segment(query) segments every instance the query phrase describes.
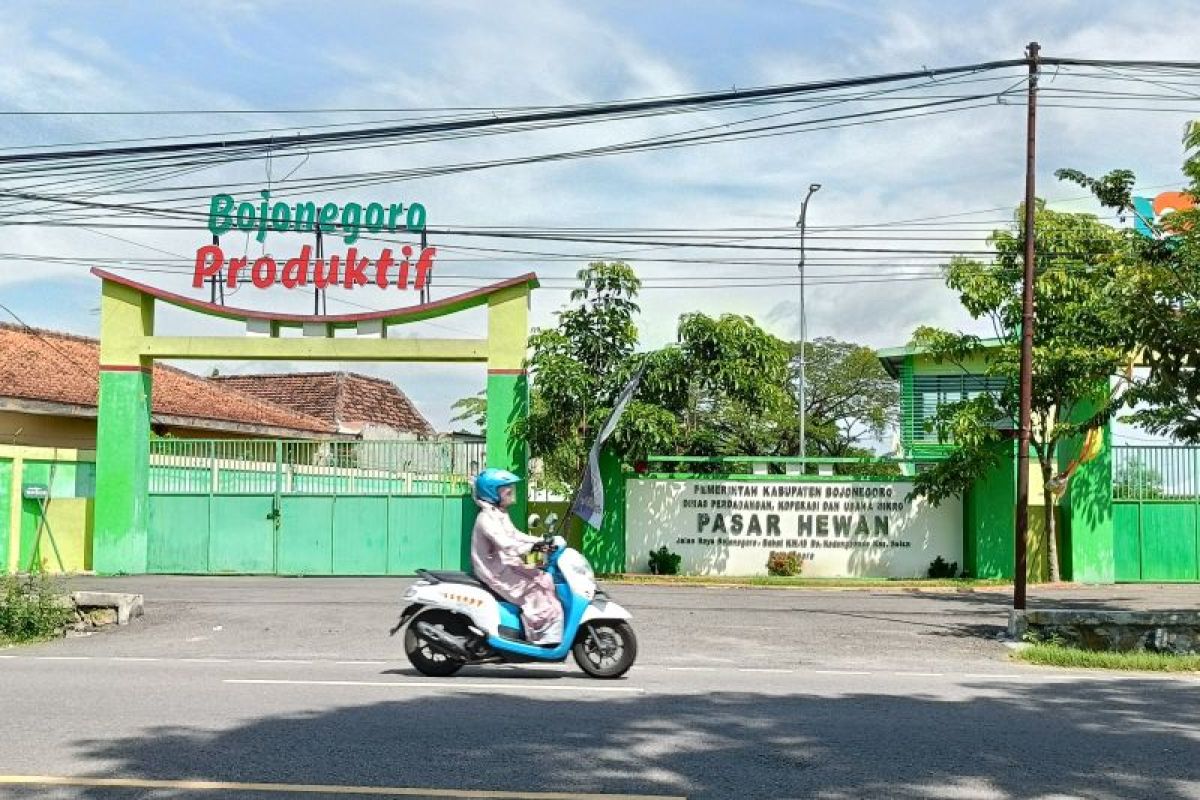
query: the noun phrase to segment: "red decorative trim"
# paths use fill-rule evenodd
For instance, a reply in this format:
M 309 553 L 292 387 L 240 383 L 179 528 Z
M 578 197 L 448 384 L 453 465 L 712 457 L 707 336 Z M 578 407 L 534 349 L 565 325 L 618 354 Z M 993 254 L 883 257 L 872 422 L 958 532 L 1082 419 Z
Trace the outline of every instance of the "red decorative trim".
M 407 317 L 427 317 L 450 312 L 456 306 L 465 304 L 469 307 L 483 304 L 489 295 L 511 287 L 529 284 L 535 289 L 539 284 L 536 273 L 528 273 L 474 290 L 424 304 L 369 312 L 338 315 L 302 315 L 270 312 L 229 307 L 195 299 L 144 284 L 99 268 L 92 268 L 91 273 L 104 280 L 131 288 L 165 302 L 199 312 L 229 318 L 246 320 L 253 319 L 287 323 L 353 324 L 358 322 L 385 319 L 403 320 Z
M 488 369 L 488 375 L 525 375 L 528 370 L 522 369 Z
M 138 372 L 151 373 L 151 368 L 138 365 L 105 365 L 101 364 L 99 368 L 101 372 Z

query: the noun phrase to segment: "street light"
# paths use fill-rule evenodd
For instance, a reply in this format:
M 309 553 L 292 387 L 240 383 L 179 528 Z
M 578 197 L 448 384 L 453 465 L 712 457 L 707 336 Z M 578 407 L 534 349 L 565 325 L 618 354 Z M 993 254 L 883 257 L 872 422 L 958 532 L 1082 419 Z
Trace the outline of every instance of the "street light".
M 803 200 L 797 226 L 800 230 L 800 256 L 798 267 L 800 280 L 799 290 L 800 368 L 799 375 L 799 456 L 803 459 L 806 455 L 806 329 L 805 302 L 805 246 L 806 218 L 808 203 L 813 194 L 821 188 L 821 184 L 815 182 L 809 186 L 808 191 Z M 801 474 L 805 472 L 805 465 L 801 462 Z

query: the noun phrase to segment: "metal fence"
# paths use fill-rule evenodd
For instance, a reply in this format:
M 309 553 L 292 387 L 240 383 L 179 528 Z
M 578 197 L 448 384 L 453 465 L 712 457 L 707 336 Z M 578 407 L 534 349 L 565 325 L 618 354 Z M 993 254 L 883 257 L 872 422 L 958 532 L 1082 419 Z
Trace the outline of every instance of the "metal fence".
M 900 479 L 911 476 L 939 460 L 935 457 L 916 459 L 899 459 L 888 457 L 832 457 L 820 456 L 806 457 L 782 456 L 679 456 L 651 455 L 644 462 L 645 469 L 638 469 L 639 473 L 652 478 L 674 477 L 679 478 L 697 475 L 717 475 L 733 479 L 753 479 L 768 477 L 783 480 L 792 478 L 808 480 L 863 480 Z
M 154 494 L 383 494 L 445 495 L 467 492 L 467 479 L 484 465 L 485 444 L 472 442 L 393 440 L 355 441 L 155 439 L 150 442 L 150 492 Z
M 1112 447 L 1112 496 L 1114 500 L 1143 501 L 1191 501 L 1200 497 L 1200 447 L 1142 445 L 1136 446 L 1120 445 Z

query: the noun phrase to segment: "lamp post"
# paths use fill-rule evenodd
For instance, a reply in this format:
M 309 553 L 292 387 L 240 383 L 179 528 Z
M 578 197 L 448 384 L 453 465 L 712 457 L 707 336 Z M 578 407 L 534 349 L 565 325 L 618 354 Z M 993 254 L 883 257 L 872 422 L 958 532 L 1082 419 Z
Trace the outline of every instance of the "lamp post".
M 821 188 L 821 184 L 814 183 L 809 186 L 808 191 L 803 200 L 797 226 L 800 230 L 800 258 L 798 263 L 799 277 L 799 321 L 800 343 L 799 395 L 799 456 L 803 459 L 806 455 L 806 323 L 805 300 L 805 240 L 807 207 L 812 195 Z M 802 475 L 806 469 L 802 461 L 801 468 Z

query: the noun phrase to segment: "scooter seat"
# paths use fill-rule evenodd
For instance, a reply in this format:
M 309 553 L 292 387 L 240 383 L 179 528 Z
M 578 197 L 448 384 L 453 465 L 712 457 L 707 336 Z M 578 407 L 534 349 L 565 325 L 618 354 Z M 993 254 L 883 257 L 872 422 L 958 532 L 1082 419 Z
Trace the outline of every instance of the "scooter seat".
M 488 586 L 470 573 L 459 571 L 446 571 L 418 570 L 416 574 L 431 580 L 436 583 L 451 583 L 472 586 L 485 590 L 501 601 L 505 600 Z

